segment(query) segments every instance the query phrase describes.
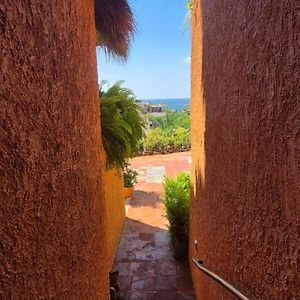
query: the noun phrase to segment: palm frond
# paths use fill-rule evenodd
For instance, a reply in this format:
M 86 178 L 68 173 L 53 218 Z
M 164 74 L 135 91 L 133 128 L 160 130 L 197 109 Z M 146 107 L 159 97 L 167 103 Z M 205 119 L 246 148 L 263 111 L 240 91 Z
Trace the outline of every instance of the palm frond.
M 111 87 L 105 92 L 100 88 L 99 94 L 100 96 L 101 122 L 103 145 L 107 155 L 107 168 L 116 167 L 122 167 L 128 158 L 132 157 L 139 149 L 140 140 L 144 137 L 145 121 L 140 110 L 140 107 L 137 105 L 135 96 L 131 90 L 122 87 L 122 81 L 119 81 Z

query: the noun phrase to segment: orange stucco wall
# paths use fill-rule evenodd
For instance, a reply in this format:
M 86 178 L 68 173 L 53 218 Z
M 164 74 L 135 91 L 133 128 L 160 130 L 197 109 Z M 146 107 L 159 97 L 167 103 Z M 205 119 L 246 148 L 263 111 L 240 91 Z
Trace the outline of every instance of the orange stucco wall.
M 209 0 L 194 0 L 192 22 L 192 102 L 191 106 L 192 130 L 193 183 L 190 228 L 190 258 L 202 258 L 206 267 L 218 274 L 241 291 L 251 299 L 299 299 L 299 266 L 300 172 L 300 105 L 299 68 L 296 63 L 299 59 L 299 24 L 296 13 L 299 1 L 295 0 L 269 1 Z M 206 276 L 191 263 L 192 275 L 197 298 L 210 300 L 233 299 L 229 293 Z M 198 247 L 194 247 L 194 240 L 198 240 Z
M 123 186 L 124 186 L 122 173 L 121 170 L 111 169 L 113 170 L 106 170 L 104 173 L 104 187 L 105 191 L 106 213 L 107 219 L 106 217 L 107 230 L 106 228 L 107 246 L 107 254 L 108 270 L 111 270 L 113 265 L 114 260 L 118 246 L 124 223 L 126 215 L 125 214 L 125 200 L 123 196 Z
M 0 4 L 0 153 L 0 293 L 0 299 L 108 299 L 108 276 L 106 268 L 105 236 L 105 213 L 101 151 L 101 142 L 98 93 L 96 67 L 94 10 L 94 0 L 35 1 L 31 0 L 25 1 L 3 0 Z

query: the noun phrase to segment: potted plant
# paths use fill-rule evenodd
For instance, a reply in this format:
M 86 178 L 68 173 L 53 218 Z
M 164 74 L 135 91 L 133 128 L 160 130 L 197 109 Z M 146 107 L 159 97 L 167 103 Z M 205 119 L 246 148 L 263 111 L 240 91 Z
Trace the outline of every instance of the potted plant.
M 168 226 L 170 239 L 170 243 L 173 251 L 173 256 L 177 259 L 186 259 L 188 255 L 189 226 L 189 217 L 190 195 L 190 178 L 189 174 L 185 173 L 181 173 L 174 179 L 165 177 L 163 184 L 164 191 L 163 194 L 163 204 L 164 204 L 166 213 L 165 216 L 168 220 Z
M 138 172 L 130 168 L 129 167 L 127 163 L 126 165 L 123 169 L 124 183 L 124 198 L 131 198 L 133 194 L 134 190 L 134 184 L 137 183 L 137 178 Z

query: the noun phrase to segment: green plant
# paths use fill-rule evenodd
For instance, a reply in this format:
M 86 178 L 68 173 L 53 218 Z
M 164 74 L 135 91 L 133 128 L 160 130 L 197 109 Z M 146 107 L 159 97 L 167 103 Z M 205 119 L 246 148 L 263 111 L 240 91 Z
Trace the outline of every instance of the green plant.
M 153 122 L 163 129 L 169 129 L 173 128 L 182 127 L 186 129 L 190 129 L 190 116 L 187 111 L 174 112 L 170 110 L 166 110 L 165 115 L 163 116 L 153 116 L 149 115 L 149 120 Z
M 150 152 L 157 151 L 161 152 L 166 151 L 171 152 L 175 150 L 190 149 L 190 130 L 182 127 L 168 128 L 162 128 L 158 127 L 149 131 L 146 135 L 142 146 L 144 150 Z
M 189 174 L 183 172 L 178 175 L 175 179 L 173 179 L 166 177 L 163 182 L 163 186 L 164 190 L 163 195 L 163 203 L 165 207 L 166 214 L 165 216 L 169 221 L 168 227 L 170 235 L 170 241 L 176 258 L 186 258 L 188 251 L 189 225 L 190 192 L 190 178 Z
M 155 128 L 147 133 L 143 146 L 144 146 L 145 150 L 150 151 L 157 151 L 159 147 L 162 143 L 162 138 L 163 138 L 162 134 L 162 130 L 159 128 Z
M 157 116 L 148 116 L 149 120 L 153 122 L 159 126 L 158 128 L 152 129 L 148 131 L 142 145 L 143 150 L 149 152 L 168 152 L 179 151 L 190 148 L 190 116 L 188 111 L 174 112 L 170 110 L 167 110 L 164 116 L 159 117 Z
M 192 9 L 192 1 L 187 1 L 186 4 L 186 9 L 189 11 L 193 10 Z
M 187 12 L 184 19 L 184 30 L 190 29 L 191 23 L 191 15 L 193 7 L 192 2 L 193 1 L 187 1 L 186 4 L 186 8 Z
M 127 187 L 133 187 L 136 182 L 137 184 L 137 178 L 138 172 L 128 167 L 130 166 L 126 165 L 123 170 L 124 178 L 124 186 Z
M 105 92 L 102 88 L 105 81 L 103 81 L 100 86 L 99 97 L 100 95 L 101 125 L 103 146 L 107 156 L 107 167 L 110 168 L 114 167 L 119 168 L 123 166 L 127 159 L 131 157 L 139 151 L 140 144 L 140 140 L 144 137 L 145 121 L 136 100 L 135 96 L 131 90 L 121 87 L 122 81 L 116 83 Z

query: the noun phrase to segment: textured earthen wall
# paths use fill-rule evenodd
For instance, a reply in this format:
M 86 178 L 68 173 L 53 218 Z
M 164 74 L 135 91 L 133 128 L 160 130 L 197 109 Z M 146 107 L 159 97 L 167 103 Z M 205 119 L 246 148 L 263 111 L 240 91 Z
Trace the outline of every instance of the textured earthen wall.
M 113 170 L 106 170 L 104 173 L 105 200 L 106 201 L 107 231 L 106 229 L 107 237 L 107 254 L 108 270 L 111 270 L 112 268 L 115 257 L 126 216 L 125 213 L 125 200 L 123 196 L 123 192 L 124 186 L 123 178 L 121 170 L 111 169 Z
M 102 192 L 102 183 L 100 151 L 100 128 L 95 53 L 95 30 L 93 4 L 92 0 L 37 1 L 33 0 L 27 1 L 3 0 L 0 4 L 0 82 L 1 86 L 0 109 L 0 151 L 1 200 L 0 213 L 1 222 L 0 231 L 0 299 L 107 299 L 108 281 L 105 267 L 104 200 Z
M 299 19 L 297 13 L 298 0 L 268 1 L 239 1 L 195 0 L 193 18 L 192 83 L 192 118 L 193 194 L 191 216 L 191 247 L 190 256 L 203 259 L 207 268 L 215 272 L 231 283 L 252 299 L 299 299 L 299 267 L 300 161 L 300 109 L 299 64 Z M 232 299 L 227 292 L 192 266 L 193 279 L 198 299 Z M 198 240 L 198 250 L 193 246 L 194 240 Z

